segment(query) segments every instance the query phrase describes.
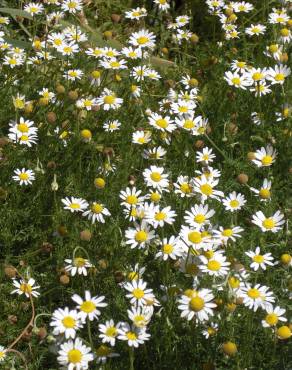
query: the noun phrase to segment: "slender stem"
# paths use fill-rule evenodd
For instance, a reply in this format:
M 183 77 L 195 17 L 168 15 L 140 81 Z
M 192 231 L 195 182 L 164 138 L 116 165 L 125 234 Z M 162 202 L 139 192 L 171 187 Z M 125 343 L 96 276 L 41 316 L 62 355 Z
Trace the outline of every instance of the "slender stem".
M 92 350 L 94 349 L 92 337 L 91 330 L 90 320 L 88 318 L 87 320 L 87 324 L 88 336 L 91 348 L 92 348 Z
M 133 347 L 129 347 L 129 351 L 130 363 L 130 370 L 134 370 L 134 351 Z

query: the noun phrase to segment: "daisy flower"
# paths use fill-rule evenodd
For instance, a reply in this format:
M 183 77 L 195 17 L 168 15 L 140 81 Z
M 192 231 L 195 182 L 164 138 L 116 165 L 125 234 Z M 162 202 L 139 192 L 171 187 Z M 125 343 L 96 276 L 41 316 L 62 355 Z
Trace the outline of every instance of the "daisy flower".
M 262 211 L 257 211 L 252 217 L 252 223 L 253 223 L 261 228 L 260 229 L 264 232 L 270 231 L 274 233 L 275 233 L 282 229 L 282 225 L 285 223 L 284 216 L 280 211 L 278 211 L 273 215 L 269 217 L 265 216 Z
M 91 268 L 93 266 L 88 259 L 85 259 L 81 257 L 76 257 L 73 259 L 65 259 L 65 261 L 67 264 L 67 266 L 65 266 L 65 270 L 68 272 L 70 272 L 71 276 L 75 276 L 76 274 L 81 275 L 87 276 L 87 269 Z
M 43 12 L 44 10 L 44 9 L 43 5 L 38 3 L 32 2 L 30 2 L 24 6 L 24 10 L 32 16 L 34 16 Z
M 73 41 L 69 42 L 67 42 L 63 44 L 58 47 L 57 46 L 57 51 L 61 53 L 62 55 L 67 56 L 71 56 L 75 54 L 79 51 L 79 46 Z
M 194 192 L 195 192 L 201 195 L 201 198 L 203 202 L 208 199 L 210 199 L 208 198 L 220 200 L 219 199 L 224 196 L 224 193 L 220 191 L 214 189 L 215 187 L 219 182 L 219 180 L 215 179 L 209 179 L 204 175 L 199 178 L 194 179 L 192 184 Z
M 211 258 L 207 258 L 206 256 L 202 255 L 200 256 L 201 262 L 202 263 L 199 267 L 202 272 L 207 274 L 211 276 L 218 276 L 222 277 L 228 274 L 229 270 L 229 267 L 230 263 L 226 262 L 226 258 L 223 254 L 223 251 L 217 251 L 213 253 Z
M 179 304 L 178 309 L 182 311 L 180 316 L 188 320 L 192 320 L 195 316 L 200 322 L 208 321 L 209 317 L 213 315 L 213 309 L 217 305 L 211 301 L 215 298 L 214 297 L 210 289 L 202 289 L 198 291 L 192 291 L 191 289 L 188 295 L 183 294 L 178 302 Z
M 108 121 L 103 124 L 103 128 L 104 128 L 106 132 L 111 132 L 118 131 L 120 129 L 121 123 L 117 120 L 111 120 L 113 121 Z
M 159 258 L 165 261 L 169 259 L 169 258 L 175 260 L 179 257 L 181 257 L 183 253 L 183 251 L 181 247 L 181 243 L 179 238 L 172 235 L 169 239 L 165 238 L 164 237 L 161 243 L 161 247 L 160 252 L 156 253 L 155 258 Z
M 71 69 L 67 71 L 62 75 L 66 78 L 68 78 L 68 80 L 73 81 L 80 80 L 83 75 L 83 71 L 79 69 Z
M 132 138 L 132 143 L 141 145 L 149 143 L 151 140 L 151 132 L 146 130 L 138 130 L 134 132 L 133 131 Z
M 180 194 L 178 195 L 182 198 L 187 197 L 187 198 L 193 196 L 192 189 L 190 182 L 190 180 L 188 176 L 179 176 L 174 184 L 175 191 L 174 189 L 175 194 Z
M 242 12 L 246 13 L 250 12 L 254 8 L 253 4 L 243 1 L 241 2 L 235 2 L 231 3 L 234 11 L 235 13 L 238 12 Z
M 76 102 L 76 106 L 80 109 L 84 108 L 88 111 L 92 110 L 93 106 L 97 105 L 97 100 L 96 98 L 88 97 L 86 98 L 82 98 L 77 100 Z
M 291 73 L 291 69 L 285 65 L 279 64 L 277 65 L 275 65 L 272 69 L 272 67 L 268 70 L 267 79 L 270 80 L 272 85 L 276 84 L 280 84 L 283 85 L 285 81 L 286 77 L 288 77 Z
M 88 369 L 88 363 L 94 360 L 94 358 L 90 348 L 83 344 L 82 339 L 76 338 L 74 342 L 71 340 L 60 345 L 60 349 L 58 352 L 59 355 L 57 359 L 61 366 L 65 366 L 69 370 L 75 370 Z
M 147 10 L 144 8 L 136 7 L 138 8 L 135 8 L 125 12 L 125 18 L 131 19 L 131 20 L 135 19 L 136 20 L 141 18 L 147 16 Z
M 129 43 L 130 44 L 136 47 L 145 48 L 154 48 L 155 46 L 155 40 L 156 38 L 154 34 L 153 33 L 148 31 L 149 30 L 142 29 L 141 31 L 135 32 L 130 36 Z
M 255 188 L 251 187 L 250 186 L 250 190 L 254 193 L 259 197 L 261 202 L 265 202 L 271 199 L 271 187 L 272 183 L 268 179 L 264 179 L 263 183 L 259 190 Z
M 131 249 L 133 249 L 137 247 L 141 249 L 145 248 L 155 237 L 156 236 L 154 231 L 150 229 L 150 227 L 144 222 L 146 221 L 142 221 L 141 225 L 135 224 L 137 223 L 134 224 L 135 228 L 128 228 L 125 233 L 125 236 L 127 240 L 125 243 L 130 245 Z
M 103 339 L 102 340 L 102 343 L 110 343 L 111 346 L 115 346 L 116 339 L 119 333 L 119 329 L 122 324 L 123 323 L 119 323 L 115 325 L 114 321 L 112 319 L 106 321 L 105 324 L 99 324 L 98 329 L 101 334 L 99 334 L 99 338 Z
M 214 336 L 217 332 L 218 330 L 218 324 L 216 323 L 211 323 L 207 328 L 202 331 L 203 336 L 207 339 Z
M 102 95 L 98 98 L 96 99 L 97 103 L 98 104 L 103 107 L 104 110 L 117 109 L 123 104 L 123 99 L 121 98 L 116 97 L 115 93 L 113 91 L 106 88 L 105 88 L 102 93 Z
M 149 70 L 148 66 L 144 65 L 140 65 L 140 66 L 133 67 L 130 73 L 130 77 L 131 75 L 136 81 L 140 82 L 145 80 L 145 77 L 147 77 L 149 72 Z
M 285 314 L 286 310 L 281 308 L 278 306 L 277 305 L 274 309 L 273 306 L 270 306 L 266 308 L 267 315 L 265 317 L 262 321 L 262 326 L 265 327 L 274 327 L 280 322 L 278 321 L 285 322 L 288 320 L 283 316 Z
M 261 309 L 267 310 L 267 308 L 272 307 L 272 304 L 275 300 L 273 293 L 273 292 L 269 291 L 269 288 L 266 286 L 262 286 L 259 284 L 254 285 L 256 286 L 252 286 L 249 284 L 245 285 L 243 282 L 241 285 L 241 296 L 243 299 L 243 304 L 250 309 L 253 309 L 254 313 L 259 308 L 263 308 Z
M 64 0 L 61 5 L 61 7 L 63 11 L 67 11 L 70 13 L 75 14 L 76 12 L 80 12 L 82 9 L 82 0 Z
M 290 43 L 292 39 L 292 34 L 290 30 L 287 28 L 285 27 L 280 29 L 280 34 L 279 39 L 280 43 L 286 44 L 284 43 Z
M 151 204 L 150 205 L 146 212 L 145 213 L 145 218 L 146 222 L 153 226 L 155 230 L 158 226 L 162 228 L 165 224 L 169 224 L 172 225 L 174 222 L 175 218 L 177 215 L 175 211 L 171 210 L 170 206 L 165 207 L 161 209 L 159 205 L 155 205 Z
M 142 57 L 142 51 L 138 46 L 138 48 L 134 48 L 130 46 L 131 47 L 125 47 L 121 50 L 121 54 L 128 58 L 134 60 L 143 58 Z M 143 55 L 144 56 L 146 57 L 147 53 L 145 52 Z
M 180 235 L 182 242 L 181 246 L 186 253 L 190 252 L 189 251 L 190 246 L 191 247 L 193 251 L 197 251 L 199 249 L 210 249 L 214 243 L 214 241 L 211 237 L 211 235 L 207 232 L 201 232 L 200 229 L 195 228 L 191 228 L 187 226 L 181 225 Z
M 176 129 L 176 127 L 172 120 L 171 120 L 169 116 L 166 116 L 164 117 L 156 113 L 152 113 L 148 119 L 150 125 L 159 130 L 165 132 L 163 131 L 171 132 Z
M 196 155 L 196 161 L 199 162 L 203 162 L 207 164 L 212 163 L 214 158 L 216 158 L 215 154 L 214 154 L 212 149 L 207 147 L 204 147 L 202 151 L 203 152 L 197 152 Z
M 226 243 L 230 240 L 234 242 L 235 242 L 236 238 L 240 238 L 243 231 L 243 230 L 241 227 L 237 226 L 230 228 L 224 228 L 221 226 L 219 226 L 219 230 L 213 230 L 215 238 L 218 238 L 224 244 L 228 244 Z
M 146 150 L 148 149 L 146 149 L 144 150 L 142 156 L 144 157 L 142 158 L 153 160 L 159 160 L 163 159 L 167 152 L 165 149 L 160 146 Z
M 35 180 L 35 175 L 34 171 L 30 170 L 26 170 L 25 168 L 20 169 L 22 170 L 18 169 L 14 170 L 14 172 L 15 176 L 12 176 L 13 180 L 17 182 L 19 182 L 20 185 L 30 185 L 33 183 L 31 182 Z
M 237 60 L 233 60 L 231 64 L 231 68 L 233 72 L 239 73 L 239 72 L 243 74 L 243 73 L 247 71 L 247 67 L 248 67 L 246 62 L 245 61 Z
M 164 167 L 150 166 L 150 168 L 143 171 L 143 176 L 147 186 L 156 189 L 160 191 L 167 191 L 167 189 L 169 185 L 168 174 L 163 173 L 164 171 Z
M 254 155 L 254 159 L 251 161 L 254 163 L 259 167 L 266 167 L 270 166 L 275 162 L 277 154 L 277 151 L 270 145 L 269 145 L 265 148 L 266 147 L 262 147 L 255 152 Z
M 271 24 L 281 24 L 285 25 L 289 20 L 290 19 L 286 12 L 280 12 L 276 11 L 271 13 L 270 12 L 268 22 Z M 275 7 L 274 10 L 276 10 Z
M 53 335 L 57 335 L 64 334 L 66 339 L 70 338 L 74 339 L 76 335 L 76 331 L 77 331 L 84 326 L 80 320 L 80 316 L 76 310 L 71 310 L 67 307 L 63 308 L 65 309 L 59 308 L 54 311 L 52 316 L 52 320 L 49 325 L 53 327 Z
M 215 214 L 215 211 L 212 209 L 209 210 L 209 206 L 207 205 L 202 204 L 198 205 L 197 204 L 193 206 L 195 207 L 191 207 L 190 211 L 185 211 L 184 221 L 191 227 L 201 229 L 206 223 L 210 223 L 209 219 Z
M 274 259 L 271 254 L 272 253 L 261 254 L 260 251 L 260 247 L 256 247 L 255 252 L 251 251 L 248 251 L 244 253 L 252 259 L 252 264 L 251 262 L 250 267 L 255 271 L 256 271 L 260 268 L 264 270 L 266 270 L 266 265 L 273 266 L 274 266 L 273 259 L 274 261 Z
M 20 295 L 24 294 L 28 299 L 30 296 L 37 297 L 41 294 L 36 290 L 41 287 L 36 285 L 35 284 L 35 280 L 32 278 L 31 278 L 26 282 L 25 280 L 21 279 L 18 281 L 17 279 L 13 279 L 13 285 L 17 288 L 10 293 L 12 294 L 16 294 Z
M 170 7 L 170 5 L 168 1 L 166 0 L 154 0 L 154 4 L 157 4 L 158 5 L 158 9 L 162 11 L 167 11 Z
M 126 63 L 127 63 L 124 59 L 119 60 L 115 58 L 110 58 L 112 59 L 107 59 L 100 61 L 100 66 L 101 66 L 106 69 L 118 70 L 123 69 L 127 69 Z
M 250 86 L 250 80 L 244 75 L 240 75 L 236 72 L 227 71 L 226 73 L 225 71 L 225 75 L 224 79 L 227 81 L 228 85 L 233 86 L 237 88 L 246 89 L 246 87 Z
M 127 341 L 129 347 L 133 347 L 138 348 L 140 344 L 144 344 L 144 342 L 150 339 L 150 334 L 146 333 L 146 330 L 143 328 L 137 328 L 135 325 L 131 326 L 127 323 L 125 323 L 119 330 L 119 332 L 118 339 L 122 340 Z
M 82 215 L 82 216 L 86 217 L 93 222 L 92 223 L 92 224 L 96 222 L 97 221 L 98 222 L 105 223 L 104 215 L 105 216 L 110 216 L 111 214 L 108 209 L 104 206 L 104 204 L 96 202 L 93 202 L 90 206 L 89 210 L 85 210 Z
M 178 101 L 171 104 L 171 110 L 173 114 L 178 114 L 179 116 L 186 115 L 193 115 L 193 112 L 196 107 L 196 103 L 194 101 L 190 100 L 179 99 Z
M 144 306 L 148 300 L 154 299 L 154 295 L 152 289 L 146 289 L 147 285 L 147 283 L 141 279 L 137 279 L 139 280 L 133 280 L 123 285 L 123 288 L 127 290 L 129 293 L 125 296 L 130 299 L 130 303 L 133 305 L 136 304 L 139 306 Z
M 276 44 L 272 44 L 266 47 L 266 51 L 264 51 L 264 55 L 265 55 L 278 61 L 281 59 L 283 52 L 283 46 L 281 45 Z
M 73 213 L 76 212 L 83 212 L 89 205 L 85 199 L 72 197 L 71 198 L 67 197 L 61 200 L 64 205 L 64 209 L 67 210 L 68 210 Z
M 255 25 L 251 24 L 250 26 L 245 29 L 245 33 L 251 36 L 257 35 L 264 34 L 266 30 L 266 26 L 265 26 L 261 24 L 257 24 Z
M 141 196 L 142 191 L 141 190 L 137 190 L 136 187 L 131 188 L 127 187 L 126 190 L 121 190 L 119 196 L 122 201 L 121 205 L 126 207 L 127 208 L 138 207 L 136 206 L 141 205 L 144 200 L 144 196 Z
M 6 351 L 5 347 L 4 347 L 0 345 L 0 362 L 3 362 L 5 360 L 6 356 Z
M 224 205 L 226 210 L 229 211 L 233 212 L 239 210 L 243 207 L 246 202 L 244 195 L 240 194 L 242 193 L 236 193 L 234 190 L 233 192 L 229 194 L 226 198 L 222 200 L 223 205 Z
M 87 316 L 90 321 L 93 321 L 96 317 L 96 320 L 101 313 L 98 309 L 98 308 L 107 306 L 107 303 L 103 302 L 105 298 L 104 296 L 99 296 L 91 297 L 91 293 L 89 291 L 85 291 L 85 299 L 81 298 L 79 295 L 75 294 L 72 296 L 72 300 L 77 303 L 77 308 L 80 312 L 79 313 L 82 321 L 86 321 Z
M 131 308 L 131 310 L 127 310 L 128 316 L 128 317 L 132 322 L 135 327 L 140 328 L 145 328 L 151 320 L 152 314 L 151 310 L 149 310 L 149 308 L 145 306 L 141 307 L 139 305 L 136 309 L 133 305 Z

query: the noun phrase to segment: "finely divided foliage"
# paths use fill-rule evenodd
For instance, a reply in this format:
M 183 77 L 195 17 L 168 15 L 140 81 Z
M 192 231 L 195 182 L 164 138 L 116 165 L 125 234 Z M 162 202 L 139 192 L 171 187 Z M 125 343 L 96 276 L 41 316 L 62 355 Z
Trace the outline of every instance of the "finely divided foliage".
M 102 0 L 2 0 L 0 11 L 0 57 L 1 65 L 0 148 L 1 276 L 0 365 L 5 369 L 143 369 L 269 369 L 291 369 L 292 303 L 292 251 L 291 246 L 292 182 L 291 71 L 289 55 L 292 37 L 291 0 L 260 0 L 240 1 L 218 0 L 150 0 L 144 1 Z

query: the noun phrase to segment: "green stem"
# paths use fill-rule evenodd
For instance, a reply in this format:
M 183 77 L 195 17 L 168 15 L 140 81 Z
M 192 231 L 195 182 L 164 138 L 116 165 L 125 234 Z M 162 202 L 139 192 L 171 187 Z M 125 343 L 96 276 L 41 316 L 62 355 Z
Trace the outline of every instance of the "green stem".
M 88 319 L 87 319 L 87 324 L 88 336 L 91 348 L 92 348 L 93 351 L 94 349 L 92 337 L 91 330 L 90 320 Z
M 134 370 L 134 352 L 133 347 L 129 347 L 129 351 L 130 363 L 130 368 L 128 369 L 133 370 Z

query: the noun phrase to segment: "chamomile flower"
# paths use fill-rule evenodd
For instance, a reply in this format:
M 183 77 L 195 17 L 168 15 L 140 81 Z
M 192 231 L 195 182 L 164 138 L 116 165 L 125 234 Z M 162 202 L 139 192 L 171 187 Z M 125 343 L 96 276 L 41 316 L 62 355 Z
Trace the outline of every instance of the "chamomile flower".
M 169 185 L 168 174 L 164 173 L 164 167 L 150 166 L 150 168 L 143 171 L 143 176 L 147 186 L 158 190 L 159 191 L 167 191 L 167 189 Z
M 209 224 L 210 223 L 209 219 L 215 214 L 215 211 L 212 209 L 209 210 L 209 206 L 207 205 L 201 204 L 199 205 L 195 204 L 194 207 L 191 207 L 190 211 L 185 211 L 184 221 L 191 227 L 201 229 L 205 224 Z
M 155 47 L 155 40 L 156 38 L 154 34 L 145 29 L 142 29 L 141 31 L 135 32 L 130 36 L 129 43 L 134 46 L 136 47 L 145 48 L 149 48 L 151 49 Z
M 187 176 L 179 176 L 174 184 L 175 191 L 174 189 L 175 194 L 178 194 L 181 198 L 194 196 L 193 195 L 192 190 L 192 186 L 191 186 L 189 177 Z
M 13 279 L 13 285 L 17 288 L 10 293 L 12 294 L 16 294 L 20 295 L 24 294 L 28 299 L 31 295 L 33 297 L 37 297 L 41 294 L 36 290 L 41 287 L 36 285 L 35 284 L 35 280 L 32 278 L 31 278 L 27 281 L 21 279 L 18 281 L 17 279 Z
M 92 109 L 96 104 L 97 106 L 97 99 L 92 97 L 85 97 L 87 98 L 82 98 L 77 100 L 76 103 L 77 108 L 82 109 L 86 109 L 88 111 L 92 110 Z
M 144 65 L 138 65 L 140 66 L 133 67 L 130 73 L 130 77 L 131 75 L 136 81 L 140 82 L 145 80 L 145 76 L 146 78 L 148 76 L 149 70 L 148 66 Z
M 136 308 L 132 306 L 131 309 L 132 310 L 127 310 L 128 316 L 128 317 L 132 322 L 135 327 L 140 328 L 145 328 L 151 320 L 152 314 L 151 310 L 146 306 L 140 307 L 142 306 L 139 306 Z
M 175 123 L 174 125 L 173 120 L 171 120 L 169 116 L 166 116 L 164 117 L 156 113 L 152 113 L 148 119 L 149 120 L 149 124 L 158 130 L 162 131 L 171 132 L 176 129 Z
M 57 335 L 64 334 L 66 339 L 70 338 L 74 339 L 76 335 L 76 331 L 77 331 L 84 326 L 80 319 L 80 315 L 78 314 L 77 310 L 71 310 L 67 307 L 63 308 L 65 309 L 59 308 L 54 311 L 52 316 L 52 320 L 49 325 L 53 327 L 53 335 Z
M 258 211 L 252 216 L 252 220 L 251 220 L 255 225 L 259 226 L 262 231 L 265 232 L 271 231 L 272 233 L 276 233 L 282 229 L 282 225 L 285 223 L 284 216 L 280 211 L 278 211 L 273 215 L 269 217 L 266 217 L 262 211 Z
M 272 307 L 272 304 L 275 300 L 273 292 L 269 291 L 269 287 L 265 286 L 261 286 L 259 283 L 254 286 L 247 284 L 242 283 L 241 286 L 241 296 L 243 299 L 243 304 L 250 309 L 251 309 L 255 312 L 259 308 L 266 310 L 270 307 Z
M 159 205 L 155 205 L 151 204 L 150 205 L 145 213 L 145 218 L 146 222 L 153 226 L 155 230 L 158 226 L 162 227 L 166 224 L 170 224 L 171 226 L 174 222 L 176 216 L 177 216 L 176 212 L 172 210 L 170 206 L 165 207 L 161 209 Z
M 24 63 L 24 59 L 23 58 L 19 56 L 13 55 L 12 56 L 6 55 L 4 58 L 3 65 L 7 65 L 8 66 L 12 69 L 23 64 Z
M 257 25 L 251 24 L 250 26 L 245 29 L 245 33 L 250 36 L 259 35 L 264 34 L 266 30 L 266 26 L 265 26 L 261 24 L 255 24 Z
M 266 83 L 261 81 L 257 83 L 256 84 L 256 85 L 250 88 L 250 91 L 254 92 L 255 96 L 260 97 L 267 94 L 271 93 L 272 91 Z
M 192 115 L 195 108 L 196 108 L 196 104 L 194 101 L 190 100 L 179 99 L 177 102 L 173 102 L 171 105 L 171 110 L 173 114 L 178 114 L 179 116 L 186 115 Z
M 230 262 L 226 262 L 226 258 L 223 254 L 223 251 L 217 251 L 211 254 L 213 255 L 209 258 L 208 258 L 204 255 L 199 256 L 201 260 L 200 270 L 204 273 L 206 273 L 211 276 L 219 276 L 221 277 L 227 275 L 229 271 L 229 268 Z
M 76 14 L 74 13 L 79 12 L 82 10 L 82 0 L 64 0 L 62 3 L 61 7 L 63 11 L 66 11 L 72 14 Z
M 122 201 L 121 205 L 127 208 L 137 207 L 137 206 L 141 205 L 144 200 L 144 196 L 141 196 L 142 191 L 141 190 L 137 190 L 136 187 L 130 188 L 128 187 L 124 190 L 120 191 L 120 195 L 119 196 Z
M 134 132 L 133 131 L 132 137 L 132 141 L 134 144 L 143 145 L 149 143 L 151 140 L 151 136 L 152 136 L 150 131 L 146 130 L 138 130 Z
M 38 3 L 32 2 L 30 2 L 24 6 L 24 10 L 32 16 L 34 16 L 43 12 L 44 10 L 44 9 L 43 5 Z
M 211 301 L 215 298 L 214 297 L 210 289 L 202 289 L 198 291 L 192 290 L 187 294 L 189 295 L 183 294 L 178 302 L 179 304 L 178 309 L 182 311 L 181 313 L 181 317 L 191 321 L 195 317 L 198 321 L 203 322 L 208 320 L 210 316 L 213 316 L 213 309 L 217 305 Z
M 154 4 L 158 5 L 158 9 L 162 11 L 166 11 L 170 8 L 170 4 L 169 4 L 168 0 L 154 0 Z
M 125 323 L 120 329 L 118 339 L 122 340 L 127 341 L 129 347 L 133 347 L 138 348 L 140 344 L 144 344 L 144 342 L 150 339 L 150 334 L 146 333 L 146 330 L 143 328 L 139 328 L 133 325 L 132 327 L 127 323 Z
M 181 247 L 181 242 L 179 238 L 172 235 L 169 239 L 165 238 L 164 237 L 160 245 L 161 247 L 160 251 L 156 253 L 155 258 L 157 258 L 161 259 L 165 261 L 169 259 L 169 258 L 175 260 L 183 255 L 183 251 Z
M 67 197 L 61 200 L 64 205 L 64 209 L 67 210 L 68 210 L 73 213 L 76 212 L 83 212 L 88 206 L 88 202 L 85 200 L 81 198 L 77 198 L 73 197 L 69 198 L 70 197 Z
M 138 224 L 134 224 L 135 228 L 128 228 L 125 233 L 125 236 L 127 240 L 126 243 L 130 245 L 131 249 L 137 248 L 142 249 L 146 247 L 151 241 L 151 240 L 155 238 L 155 232 L 149 228 L 151 227 L 147 225 L 145 221 L 142 221 L 141 225 Z
M 0 363 L 4 361 L 6 357 L 6 351 L 5 347 L 1 346 L 0 347 Z
M 259 190 L 255 188 L 251 187 L 250 188 L 251 191 L 256 194 L 257 197 L 259 197 L 261 202 L 266 202 L 271 199 L 271 188 L 272 182 L 265 178 Z
M 142 52 L 140 48 L 136 48 L 129 46 L 131 47 L 125 47 L 121 50 L 121 54 L 128 58 L 134 60 L 143 58 L 142 57 Z M 143 53 L 143 56 L 147 56 L 147 52 Z
M 228 228 L 224 228 L 221 226 L 220 225 L 218 230 L 213 229 L 214 237 L 219 239 L 223 244 L 228 244 L 226 243 L 230 240 L 234 242 L 235 242 L 236 238 L 241 238 L 241 234 L 243 231 L 242 227 L 236 226 Z
M 213 161 L 216 157 L 211 148 L 205 147 L 204 147 L 202 151 L 203 152 L 197 152 L 196 155 L 196 161 L 199 162 L 203 162 L 208 165 L 208 164 L 213 162 Z
M 292 35 L 291 30 L 286 27 L 284 27 L 280 29 L 280 31 L 279 42 L 283 44 L 288 43 L 290 43 L 292 39 Z
M 66 71 L 63 76 L 69 80 L 72 81 L 80 80 L 81 79 L 83 75 L 83 71 L 79 69 L 71 69 L 67 71 Z
M 226 73 L 225 71 L 225 75 L 224 79 L 227 81 L 228 85 L 233 86 L 236 88 L 247 89 L 245 88 L 251 85 L 250 80 L 244 75 L 246 74 L 241 75 L 236 72 L 227 71 Z
M 216 323 L 210 323 L 210 324 L 207 328 L 202 331 L 203 336 L 207 339 L 214 336 L 214 334 L 215 336 L 218 330 L 218 324 Z
M 73 259 L 65 259 L 65 262 L 68 264 L 65 266 L 65 270 L 68 272 L 70 272 L 71 276 L 75 276 L 76 274 L 81 275 L 87 276 L 88 272 L 86 271 L 93 266 L 92 265 L 89 260 L 81 257 L 76 257 Z
M 160 146 L 146 150 L 148 149 L 146 149 L 144 150 L 142 156 L 144 157 L 142 158 L 153 160 L 160 160 L 164 158 L 167 152 L 165 149 Z
M 146 289 L 147 287 L 147 283 L 141 279 L 137 280 L 133 280 L 123 285 L 123 288 L 127 290 L 129 293 L 125 296 L 130 299 L 130 303 L 133 305 L 136 304 L 139 306 L 144 306 L 148 300 L 154 299 L 154 295 L 152 289 Z
M 278 306 L 277 306 L 274 308 L 273 306 L 269 306 L 265 308 L 267 313 L 265 317 L 262 321 L 262 326 L 265 327 L 275 327 L 279 322 L 287 322 L 287 320 L 283 315 L 285 314 L 286 310 L 281 308 Z
M 35 180 L 35 175 L 34 171 L 28 169 L 22 168 L 21 170 L 19 169 L 14 170 L 14 174 L 16 174 L 11 178 L 14 178 L 12 179 L 20 184 L 18 185 L 30 185 L 33 183 L 31 182 Z
M 267 79 L 270 80 L 272 85 L 277 84 L 283 85 L 285 81 L 286 77 L 288 77 L 291 73 L 291 69 L 285 65 L 279 64 L 280 65 L 276 65 L 268 70 Z
M 115 58 L 110 58 L 112 59 L 105 59 L 100 61 L 100 66 L 106 69 L 110 69 L 115 70 L 125 69 L 127 68 L 126 63 L 126 61 L 122 59 L 120 60 L 119 60 Z
M 262 147 L 255 152 L 254 154 L 254 158 L 252 161 L 253 163 L 257 165 L 257 167 L 268 167 L 272 165 L 275 161 L 277 156 L 277 152 L 271 145 L 267 145 L 267 147 Z
M 114 92 L 113 91 L 106 88 L 105 88 L 102 93 L 102 95 L 98 98 L 97 99 L 97 104 L 98 104 L 103 107 L 104 110 L 117 109 L 123 104 L 123 100 L 122 98 L 118 98 Z
M 136 20 L 141 18 L 147 16 L 147 10 L 144 8 L 136 7 L 138 8 L 135 8 L 125 12 L 125 18 L 131 19 L 132 20 Z
M 91 297 L 91 293 L 90 292 L 86 290 L 85 293 L 85 299 L 81 298 L 79 295 L 75 294 L 72 296 L 72 300 L 77 303 L 77 308 L 79 311 L 80 316 L 83 322 L 87 318 L 91 321 L 98 318 L 98 317 L 101 313 L 98 308 L 105 307 L 108 305 L 104 301 L 105 297 L 103 296 L 99 296 Z
M 272 44 L 266 47 L 266 51 L 264 51 L 264 55 L 265 55 L 278 61 L 281 59 L 283 52 L 283 46 L 281 45 L 276 44 Z
M 88 369 L 88 363 L 94 360 L 94 358 L 90 348 L 83 344 L 82 339 L 76 338 L 74 342 L 71 340 L 60 345 L 60 349 L 58 352 L 59 356 L 58 357 L 58 361 L 60 365 L 65 366 L 69 370 L 75 370 Z
M 79 46 L 73 41 L 69 42 L 67 42 L 57 47 L 57 51 L 61 53 L 62 55 L 67 56 L 72 56 L 78 52 L 79 50 Z
M 98 202 L 94 202 L 90 205 L 89 209 L 84 211 L 82 215 L 82 216 L 86 217 L 94 223 L 97 222 L 105 223 L 105 219 L 104 216 L 110 216 L 111 214 L 108 209 L 104 206 L 104 204 Z
M 239 210 L 245 205 L 246 201 L 244 195 L 241 194 L 241 193 L 231 192 L 226 198 L 222 200 L 223 205 L 224 205 L 226 210 L 232 212 Z
M 245 252 L 246 255 L 252 259 L 252 264 L 251 262 L 250 267 L 255 271 L 257 271 L 260 267 L 262 270 L 266 270 L 266 265 L 273 266 L 274 266 L 273 259 L 274 261 L 274 259 L 271 254 L 272 253 L 261 254 L 260 247 L 256 247 L 255 251 L 249 251 Z
M 119 329 L 122 324 L 123 323 L 117 323 L 116 325 L 112 319 L 106 321 L 105 324 L 99 324 L 98 328 L 100 333 L 98 337 L 102 339 L 102 343 L 110 343 L 111 346 L 115 346 L 116 340 L 117 337 L 119 333 Z
M 182 242 L 181 246 L 186 253 L 188 253 L 190 247 L 194 251 L 198 251 L 196 250 L 202 249 L 206 250 L 211 248 L 214 242 L 214 241 L 211 236 L 208 232 L 200 231 L 200 229 L 198 228 L 191 228 L 188 226 L 181 225 L 180 235 Z
M 194 192 L 195 192 L 201 195 L 201 199 L 203 202 L 210 198 L 220 200 L 220 198 L 224 196 L 224 193 L 218 190 L 214 189 L 217 184 L 219 183 L 219 179 L 209 179 L 204 175 L 199 178 L 195 178 L 192 183 Z
M 231 3 L 232 6 L 235 13 L 240 12 L 248 13 L 249 12 L 252 10 L 253 10 L 254 6 L 253 4 L 243 1 L 239 2 L 235 2 Z
M 243 74 L 243 73 L 247 71 L 247 68 L 248 66 L 246 62 L 241 60 L 233 60 L 231 64 L 231 68 L 233 72 L 239 73 L 239 72 Z
M 290 19 L 286 11 L 282 12 L 280 11 L 279 13 L 274 7 L 274 12 L 270 13 L 269 16 L 268 22 L 271 24 L 280 24 L 285 25 L 289 20 Z

